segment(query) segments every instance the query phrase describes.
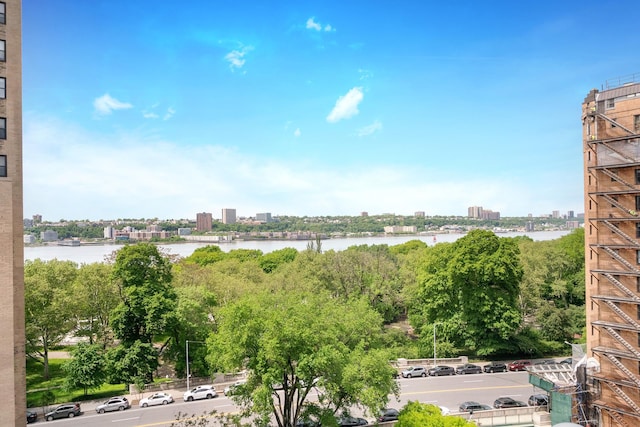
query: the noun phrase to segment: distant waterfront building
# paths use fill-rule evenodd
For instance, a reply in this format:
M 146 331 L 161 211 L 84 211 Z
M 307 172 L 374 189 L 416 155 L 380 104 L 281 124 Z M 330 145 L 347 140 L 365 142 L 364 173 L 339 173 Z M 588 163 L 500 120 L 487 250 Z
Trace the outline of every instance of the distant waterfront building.
M 202 213 L 197 213 L 196 218 L 196 231 L 201 232 L 206 232 L 212 230 L 212 214 L 204 212 Z
M 567 214 L 567 218 L 569 219 L 573 219 L 575 216 L 574 212 L 573 210 L 569 210 Z
M 256 221 L 265 223 L 269 223 L 273 221 L 272 220 L 271 213 L 257 213 L 256 216 Z
M 26 244 L 33 244 L 36 242 L 36 238 L 34 235 L 30 234 L 27 234 L 23 236 L 23 242 Z
M 424 218 L 425 216 L 425 212 L 423 211 L 416 211 L 414 215 L 417 218 Z
M 222 211 L 222 223 L 225 224 L 235 224 L 236 222 L 236 209 L 230 208 L 223 208 Z
M 112 226 L 108 226 L 103 228 L 103 237 L 106 239 L 113 239 L 114 237 L 114 229 Z
M 580 222 L 578 221 L 566 221 L 566 228 L 569 229 L 576 229 L 580 227 Z
M 184 236 L 191 235 L 191 228 L 178 228 L 177 230 L 178 236 Z
M 36 214 L 32 216 L 32 217 L 34 224 L 38 224 L 42 223 L 42 215 L 38 214 Z
M 468 208 L 468 217 L 471 218 L 475 218 L 479 219 L 482 218 L 483 210 L 484 209 L 480 206 L 473 206 Z
M 384 232 L 389 234 L 404 233 L 416 233 L 417 231 L 417 227 L 415 226 L 385 226 L 384 228 Z
M 594 89 L 589 92 L 582 105 L 583 163 L 584 167 L 585 239 L 586 328 L 587 356 L 594 361 L 589 364 L 598 368 L 587 369 L 581 384 L 591 394 L 585 397 L 589 418 L 594 418 L 593 426 L 606 427 L 640 426 L 640 152 L 638 148 L 640 129 L 640 74 L 635 75 L 604 84 L 602 90 Z
M 33 227 L 34 223 L 32 219 L 25 218 L 24 220 L 23 218 L 23 227 L 25 228 L 29 228 Z
M 556 219 L 560 218 L 560 214 L 559 210 L 555 210 L 553 211 L 552 212 L 552 218 Z
M 500 212 L 496 212 L 491 210 L 483 209 L 485 210 L 482 210 L 481 218 L 485 220 L 499 220 L 500 218 Z
M 364 211 L 363 210 L 360 214 L 361 217 L 368 217 L 368 212 Z
M 56 231 L 50 230 L 46 230 L 40 233 L 40 240 L 44 242 L 48 242 L 57 241 L 58 239 L 58 234 Z
M 528 232 L 532 232 L 535 230 L 534 223 L 533 221 L 527 221 L 527 223 L 525 225 L 525 231 Z

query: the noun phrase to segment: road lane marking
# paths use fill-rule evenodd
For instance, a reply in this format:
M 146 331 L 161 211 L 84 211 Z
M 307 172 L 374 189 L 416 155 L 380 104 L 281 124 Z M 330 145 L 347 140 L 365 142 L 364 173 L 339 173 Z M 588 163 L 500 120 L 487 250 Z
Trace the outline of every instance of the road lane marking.
M 113 420 L 111 421 L 112 423 L 126 421 L 132 420 L 139 419 L 139 417 L 130 417 L 132 418 L 120 419 Z
M 479 387 L 449 389 L 429 390 L 421 391 L 404 393 L 400 393 L 401 396 L 408 395 L 426 394 L 439 393 L 453 392 L 468 391 L 487 390 L 502 389 L 529 388 L 531 387 L 531 383 L 526 385 L 501 386 Z

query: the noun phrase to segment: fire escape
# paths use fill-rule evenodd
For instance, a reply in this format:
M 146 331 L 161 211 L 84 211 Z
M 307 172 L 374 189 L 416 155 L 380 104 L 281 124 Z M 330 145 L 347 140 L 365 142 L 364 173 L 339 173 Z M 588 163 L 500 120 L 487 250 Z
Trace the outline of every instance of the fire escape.
M 605 101 L 596 101 L 586 112 L 584 120 L 589 122 L 585 150 L 597 159 L 596 164 L 588 166 L 588 205 L 595 204 L 597 215 L 590 218 L 587 227 L 592 227 L 597 235 L 597 241 L 591 241 L 590 249 L 598 267 L 591 269 L 592 278 L 597 279 L 598 291 L 591 294 L 591 300 L 586 302 L 599 309 L 599 320 L 592 321 L 590 327 L 598 330 L 600 339 L 599 344 L 590 350 L 599 355 L 601 367 L 607 366 L 607 374 L 595 373 L 590 375 L 595 390 L 606 391 L 617 398 L 615 403 L 598 399 L 593 402 L 596 410 L 608 415 L 611 425 L 626 427 L 640 425 L 640 350 L 640 257 L 640 177 L 637 172 L 640 168 L 640 136 L 605 114 Z M 629 177 L 633 177 L 629 170 L 635 174 L 634 182 L 628 182 Z M 632 281 L 633 289 L 628 287 Z M 631 335 L 634 339 L 628 342 Z

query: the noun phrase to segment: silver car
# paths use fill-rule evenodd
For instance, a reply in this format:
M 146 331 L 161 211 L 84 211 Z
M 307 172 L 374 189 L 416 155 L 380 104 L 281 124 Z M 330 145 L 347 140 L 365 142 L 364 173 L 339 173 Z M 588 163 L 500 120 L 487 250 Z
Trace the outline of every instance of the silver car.
M 183 398 L 184 402 L 202 399 L 210 399 L 216 397 L 217 393 L 213 385 L 200 385 L 184 393 Z
M 123 396 L 118 397 L 113 397 L 101 404 L 96 407 L 96 412 L 101 414 L 106 412 L 115 411 L 122 411 L 130 408 L 130 404 L 127 398 Z
M 144 408 L 150 406 L 161 405 L 165 405 L 173 402 L 174 400 L 172 396 L 166 393 L 162 392 L 157 392 L 159 393 L 155 393 L 147 398 L 140 399 L 140 406 Z
M 404 378 L 421 377 L 425 377 L 427 376 L 427 372 L 425 368 L 424 367 L 414 366 L 404 370 L 401 372 L 401 376 Z

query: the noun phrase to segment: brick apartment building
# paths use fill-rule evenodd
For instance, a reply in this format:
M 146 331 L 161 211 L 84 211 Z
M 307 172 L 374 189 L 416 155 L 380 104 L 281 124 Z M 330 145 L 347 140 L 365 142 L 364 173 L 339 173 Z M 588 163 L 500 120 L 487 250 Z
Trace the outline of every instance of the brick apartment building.
M 21 0 L 5 0 L 0 3 L 0 201 L 0 292 L 3 296 L 0 305 L 0 328 L 3 332 L 0 336 L 0 399 L 2 406 L 0 413 L 0 426 L 14 426 L 25 425 L 26 411 L 24 293 L 23 218 L 22 139 L 22 113 Z
M 584 171 L 587 342 L 587 355 L 598 361 L 595 368 L 587 369 L 584 383 L 588 388 L 588 417 L 602 427 L 640 426 L 640 112 L 640 74 L 602 86 L 602 90 L 594 89 L 587 95 L 582 106 Z

